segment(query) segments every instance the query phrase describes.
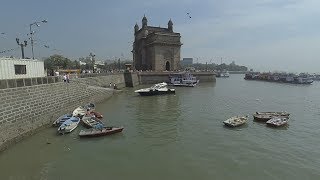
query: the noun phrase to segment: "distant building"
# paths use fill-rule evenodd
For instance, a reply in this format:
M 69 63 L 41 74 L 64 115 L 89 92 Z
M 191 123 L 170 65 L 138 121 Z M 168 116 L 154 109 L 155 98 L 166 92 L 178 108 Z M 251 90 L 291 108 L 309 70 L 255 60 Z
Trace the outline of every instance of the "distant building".
M 163 71 L 165 70 L 170 71 L 179 69 L 180 53 L 181 44 L 180 39 L 181 38 L 180 33 L 173 32 L 173 24 L 170 18 L 168 22 L 168 28 L 155 27 L 147 25 L 147 18 L 144 16 L 142 20 L 142 27 L 140 30 L 137 23 L 134 27 L 134 31 L 135 41 L 134 39 L 132 54 L 133 52 L 133 65 L 136 70 L 144 70 Z
M 81 61 L 79 61 L 79 64 L 82 65 L 86 65 L 86 63 Z
M 105 62 L 96 60 L 95 62 L 95 66 L 96 65 L 104 66 L 105 64 Z
M 183 58 L 183 60 L 179 63 L 183 66 L 186 66 L 194 64 L 193 63 L 193 58 Z
M 27 59 L 4 58 L 0 58 L 0 79 L 12 79 L 27 78 L 40 77 L 44 77 L 46 76 L 44 68 L 44 62 L 39 60 Z

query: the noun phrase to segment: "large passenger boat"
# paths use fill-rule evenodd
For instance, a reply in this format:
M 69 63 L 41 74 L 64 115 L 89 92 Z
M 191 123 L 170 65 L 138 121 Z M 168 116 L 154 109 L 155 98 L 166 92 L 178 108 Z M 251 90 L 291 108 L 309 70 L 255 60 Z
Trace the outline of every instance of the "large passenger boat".
M 198 81 L 197 78 L 190 73 L 188 72 L 184 72 L 182 73 L 177 73 L 169 75 L 169 81 L 170 81 L 169 85 L 178 86 L 194 87 L 195 86 L 199 83 L 199 79 Z
M 171 94 L 175 94 L 175 89 L 173 89 L 167 88 L 167 83 L 164 82 L 156 84 L 149 88 L 140 89 L 135 91 L 135 92 L 140 94 L 142 96 L 150 96 L 154 95 Z

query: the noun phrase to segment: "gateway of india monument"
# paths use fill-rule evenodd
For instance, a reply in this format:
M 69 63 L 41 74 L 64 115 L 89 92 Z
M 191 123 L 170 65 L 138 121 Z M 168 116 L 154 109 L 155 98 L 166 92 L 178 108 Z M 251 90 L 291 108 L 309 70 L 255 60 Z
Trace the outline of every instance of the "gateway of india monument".
M 167 71 L 173 71 L 179 69 L 180 57 L 180 49 L 182 44 L 180 40 L 181 37 L 180 34 L 173 31 L 173 24 L 170 18 L 167 28 L 148 26 L 148 21 L 145 15 L 142 19 L 142 26 L 139 30 L 138 24 L 135 24 L 134 29 L 134 40 L 132 54 L 133 52 L 133 63 L 134 69 L 138 70 Z

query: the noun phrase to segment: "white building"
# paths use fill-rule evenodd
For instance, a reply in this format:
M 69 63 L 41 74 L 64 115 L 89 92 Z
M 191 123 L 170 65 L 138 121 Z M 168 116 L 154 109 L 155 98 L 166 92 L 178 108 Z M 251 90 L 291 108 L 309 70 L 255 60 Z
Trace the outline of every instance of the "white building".
M 0 58 L 0 79 L 14 79 L 25 78 L 40 77 L 44 77 L 46 76 L 44 68 L 44 62 L 42 61 L 30 59 L 25 59 L 5 58 Z

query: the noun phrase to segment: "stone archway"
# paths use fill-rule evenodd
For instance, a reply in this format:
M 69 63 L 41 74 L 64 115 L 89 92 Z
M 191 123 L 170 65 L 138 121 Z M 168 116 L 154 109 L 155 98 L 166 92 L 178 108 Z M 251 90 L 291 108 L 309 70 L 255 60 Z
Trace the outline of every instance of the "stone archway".
M 165 66 L 165 70 L 168 71 L 170 71 L 170 63 L 171 62 L 167 61 Z

